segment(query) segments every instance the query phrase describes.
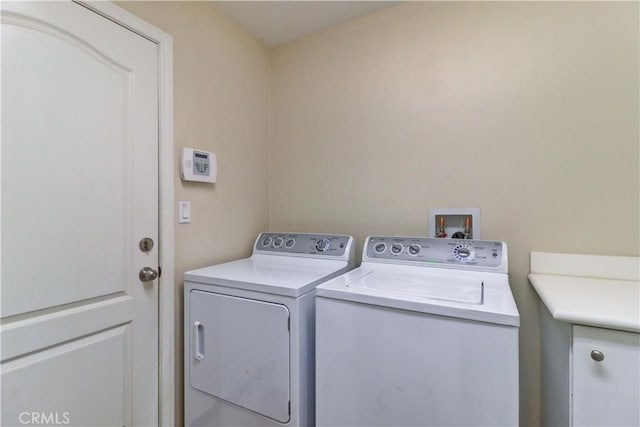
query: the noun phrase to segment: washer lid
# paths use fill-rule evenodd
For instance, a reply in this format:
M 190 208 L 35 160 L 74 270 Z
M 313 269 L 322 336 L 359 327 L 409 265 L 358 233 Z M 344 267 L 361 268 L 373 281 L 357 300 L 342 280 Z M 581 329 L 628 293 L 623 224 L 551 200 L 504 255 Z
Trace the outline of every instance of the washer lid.
M 317 296 L 400 309 L 519 327 L 519 314 L 511 292 L 507 274 L 436 269 L 399 265 L 370 263 L 364 262 L 362 266 L 317 287 Z
M 255 254 L 248 258 L 190 271 L 185 273 L 185 281 L 218 285 L 280 295 L 296 297 L 304 294 L 315 288 L 321 282 L 349 270 L 349 263 L 344 261 L 321 259 Z

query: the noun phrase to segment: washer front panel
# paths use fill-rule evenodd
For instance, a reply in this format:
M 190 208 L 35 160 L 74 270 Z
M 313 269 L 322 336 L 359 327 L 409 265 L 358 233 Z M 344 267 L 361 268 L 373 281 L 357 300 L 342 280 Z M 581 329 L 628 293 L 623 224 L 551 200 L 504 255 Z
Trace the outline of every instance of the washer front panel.
M 518 329 L 516 328 L 406 311 L 321 297 L 316 299 L 316 417 L 318 426 L 348 426 L 352 427 L 387 426 L 518 426 Z
M 428 263 L 434 263 L 458 268 L 467 266 L 494 269 L 502 268 L 506 261 L 506 246 L 503 242 L 497 241 L 453 239 L 447 239 L 416 237 L 388 237 L 372 236 L 367 239 L 365 246 L 365 257 L 369 261 L 378 261 L 421 264 Z

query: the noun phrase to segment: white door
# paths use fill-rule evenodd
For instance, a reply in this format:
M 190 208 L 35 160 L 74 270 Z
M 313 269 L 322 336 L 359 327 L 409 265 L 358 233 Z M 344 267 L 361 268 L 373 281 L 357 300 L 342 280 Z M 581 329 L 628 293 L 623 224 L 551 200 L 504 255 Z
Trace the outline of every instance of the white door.
M 2 425 L 42 424 L 99 425 L 155 425 L 158 421 L 158 280 L 143 282 L 138 273 L 144 267 L 158 268 L 158 45 L 88 9 L 72 2 L 1 2 L 2 18 L 1 262 L 1 357 Z M 151 238 L 155 244 L 147 253 L 138 246 L 142 238 Z

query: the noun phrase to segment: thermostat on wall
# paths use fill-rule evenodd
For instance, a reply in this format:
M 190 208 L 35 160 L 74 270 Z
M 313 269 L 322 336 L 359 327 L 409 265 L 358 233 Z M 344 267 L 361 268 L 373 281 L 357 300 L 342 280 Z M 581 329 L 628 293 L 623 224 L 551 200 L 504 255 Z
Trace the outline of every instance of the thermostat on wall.
M 217 167 L 217 160 L 214 153 L 188 148 L 183 148 L 182 153 L 182 158 L 180 164 L 180 174 L 183 181 L 190 181 L 212 183 L 216 183 Z

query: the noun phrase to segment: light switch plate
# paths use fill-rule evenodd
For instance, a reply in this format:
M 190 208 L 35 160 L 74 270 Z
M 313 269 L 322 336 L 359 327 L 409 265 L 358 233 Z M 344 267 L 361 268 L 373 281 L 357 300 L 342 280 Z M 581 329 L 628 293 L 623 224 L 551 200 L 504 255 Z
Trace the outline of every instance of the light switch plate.
M 178 211 L 179 219 L 179 223 L 182 224 L 191 223 L 191 202 L 189 201 L 179 201 Z

